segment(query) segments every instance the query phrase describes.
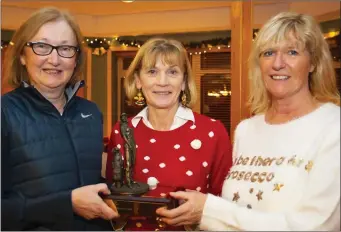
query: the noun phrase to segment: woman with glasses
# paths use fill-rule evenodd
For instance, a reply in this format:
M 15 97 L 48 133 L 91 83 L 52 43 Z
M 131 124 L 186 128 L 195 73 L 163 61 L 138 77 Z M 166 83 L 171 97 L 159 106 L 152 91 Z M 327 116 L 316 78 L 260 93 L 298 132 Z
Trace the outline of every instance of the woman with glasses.
M 6 60 L 6 76 L 16 88 L 1 98 L 1 190 L 2 230 L 110 230 L 110 223 L 104 219 L 111 219 L 118 215 L 99 197 L 99 193 L 110 194 L 106 184 L 101 183 L 101 157 L 103 148 L 102 139 L 102 116 L 97 106 L 93 103 L 77 96 L 77 91 L 85 84 L 80 80 L 84 62 L 84 51 L 81 45 L 82 37 L 79 27 L 71 16 L 67 13 L 54 8 L 43 8 L 32 15 L 15 33 Z

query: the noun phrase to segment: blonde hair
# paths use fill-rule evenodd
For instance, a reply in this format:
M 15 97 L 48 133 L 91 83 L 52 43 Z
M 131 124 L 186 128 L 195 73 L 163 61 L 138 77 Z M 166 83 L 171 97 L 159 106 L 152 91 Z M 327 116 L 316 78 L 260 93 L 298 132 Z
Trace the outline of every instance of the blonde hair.
M 191 67 L 186 50 L 180 42 L 175 40 L 170 39 L 158 38 L 153 38 L 144 43 L 141 47 L 137 53 L 134 59 L 128 69 L 126 75 L 124 82 L 124 85 L 127 97 L 130 102 L 132 102 L 138 91 L 135 84 L 135 75 L 140 73 L 142 68 L 150 68 L 155 67 L 156 62 L 159 55 L 161 55 L 163 60 L 166 64 L 173 65 L 178 65 L 184 73 L 185 89 L 184 91 L 186 95 L 187 99 L 187 107 L 193 107 L 197 98 L 197 94 L 196 90 L 195 81 L 192 72 Z M 181 100 L 179 97 L 179 101 Z
M 14 34 L 7 52 L 6 51 L 5 65 L 5 69 L 4 78 L 10 82 L 13 87 L 18 87 L 21 83 L 23 81 L 30 83 L 29 75 L 25 66 L 21 64 L 20 60 L 20 56 L 21 56 L 26 43 L 35 35 L 44 24 L 55 21 L 61 20 L 65 20 L 69 25 L 72 29 L 75 34 L 79 51 L 76 55 L 76 60 L 77 64 L 75 68 L 72 76 L 67 86 L 75 84 L 81 78 L 85 61 L 85 53 L 84 48 L 82 45 L 83 37 L 81 33 L 80 29 L 78 25 L 74 19 L 68 12 L 60 10 L 56 8 L 52 7 L 47 7 L 39 10 L 32 14 L 29 19 L 26 20 Z
M 306 49 L 310 55 L 311 62 L 314 67 L 313 71 L 309 76 L 309 88 L 312 96 L 321 102 L 331 102 L 340 105 L 340 96 L 336 84 L 335 72 L 333 68 L 332 59 L 328 45 L 324 38 L 320 28 L 314 18 L 308 15 L 291 12 L 282 12 L 269 20 L 259 31 L 254 43 L 249 59 L 249 70 L 250 88 L 249 105 L 253 114 L 263 113 L 268 110 L 271 104 L 271 100 L 266 89 L 262 79 L 259 62 L 261 53 L 267 49 L 281 42 L 290 40 L 290 35 L 293 35 L 301 48 Z

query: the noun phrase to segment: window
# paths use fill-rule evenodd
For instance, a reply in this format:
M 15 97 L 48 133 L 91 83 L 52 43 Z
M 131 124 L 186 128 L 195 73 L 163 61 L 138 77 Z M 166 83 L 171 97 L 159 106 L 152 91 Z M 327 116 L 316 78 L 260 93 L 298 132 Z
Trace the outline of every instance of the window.
M 231 53 L 229 52 L 217 52 L 213 53 L 207 53 L 201 54 L 200 59 L 201 57 L 201 68 L 202 70 L 217 69 L 230 69 L 231 67 Z
M 230 125 L 231 93 L 231 82 L 230 75 L 218 74 L 208 74 L 201 76 L 201 113 L 217 120 L 219 120 L 223 123 L 225 127 L 228 132 L 230 131 Z

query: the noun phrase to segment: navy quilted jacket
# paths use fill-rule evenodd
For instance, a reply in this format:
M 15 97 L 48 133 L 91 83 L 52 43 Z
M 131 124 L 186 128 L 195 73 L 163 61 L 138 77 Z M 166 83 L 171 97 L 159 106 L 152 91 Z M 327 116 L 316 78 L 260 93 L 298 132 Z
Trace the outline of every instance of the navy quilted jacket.
M 68 102 L 65 107 L 63 115 L 33 87 L 25 84 L 2 97 L 1 102 L 1 202 L 2 217 L 1 224 L 3 230 L 95 230 L 108 229 L 108 222 L 100 219 L 88 221 L 74 214 L 72 209 L 71 198 L 71 190 L 81 186 L 100 183 L 101 179 L 101 158 L 103 147 L 102 115 L 97 106 L 93 103 L 76 95 L 77 90 L 82 86 L 84 82 L 79 82 L 74 89 L 67 89 Z

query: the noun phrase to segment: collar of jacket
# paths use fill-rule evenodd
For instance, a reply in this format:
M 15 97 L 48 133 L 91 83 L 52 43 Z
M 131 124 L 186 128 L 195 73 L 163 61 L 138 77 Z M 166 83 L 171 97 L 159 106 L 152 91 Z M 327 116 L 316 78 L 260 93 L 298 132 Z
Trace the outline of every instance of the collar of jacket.
M 72 98 L 78 91 L 78 90 L 84 86 L 85 82 L 86 81 L 82 80 L 77 82 L 76 83 L 74 86 L 70 86 L 65 89 L 65 93 L 67 97 L 68 101 L 69 102 Z M 27 88 L 31 88 L 35 89 L 33 85 L 31 85 L 24 81 L 22 81 L 21 86 L 22 87 Z M 43 97 L 40 93 L 40 92 L 36 90 L 36 92 L 38 92 L 41 97 Z
M 27 96 L 32 99 L 37 105 L 39 108 L 44 109 L 51 110 L 50 107 L 53 106 L 34 86 L 27 83 L 28 82 L 22 81 L 20 88 L 29 95 Z M 67 98 L 67 102 L 65 106 L 65 107 L 70 104 L 74 97 L 77 93 L 79 89 L 83 87 L 85 83 L 84 80 L 82 80 L 77 82 L 74 86 L 70 86 L 65 89 L 65 94 Z

